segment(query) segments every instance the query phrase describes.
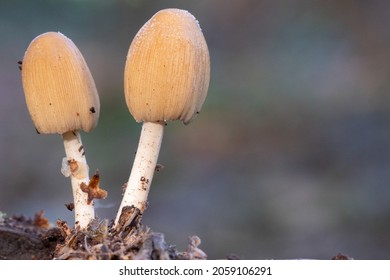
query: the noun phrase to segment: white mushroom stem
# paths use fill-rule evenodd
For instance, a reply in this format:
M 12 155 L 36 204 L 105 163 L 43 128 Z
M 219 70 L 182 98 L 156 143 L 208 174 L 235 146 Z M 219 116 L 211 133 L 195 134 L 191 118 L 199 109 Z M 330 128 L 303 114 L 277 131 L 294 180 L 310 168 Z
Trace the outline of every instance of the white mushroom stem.
M 93 202 L 89 205 L 87 201 L 88 197 L 87 193 L 82 192 L 80 185 L 83 182 L 88 185 L 89 181 L 89 168 L 86 159 L 84 150 L 79 132 L 77 130 L 68 132 L 62 134 L 64 142 L 65 151 L 69 166 L 71 179 L 74 202 L 75 220 L 75 225 L 80 227 L 82 229 L 86 229 L 89 223 L 94 217 L 94 209 Z
M 163 132 L 165 124 L 164 122 L 144 122 L 142 128 L 139 143 L 134 162 L 127 185 L 115 222 L 117 224 L 124 206 L 133 206 L 139 209 L 142 214 L 147 207 L 147 198 L 155 170 L 163 136 Z

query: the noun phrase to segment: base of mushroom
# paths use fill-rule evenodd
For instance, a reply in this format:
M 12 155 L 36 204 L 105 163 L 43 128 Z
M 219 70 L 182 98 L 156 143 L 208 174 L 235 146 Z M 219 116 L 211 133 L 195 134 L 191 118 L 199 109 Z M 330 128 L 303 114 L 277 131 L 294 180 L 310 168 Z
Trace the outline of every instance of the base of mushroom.
M 57 227 L 50 227 L 47 219 L 43 217 L 43 212 L 39 212 L 33 219 L 22 216 L 15 216 L 8 218 L 2 218 L 0 221 L 0 259 L 17 259 L 21 260 L 42 259 L 56 259 L 69 260 L 73 259 L 88 260 L 180 260 L 207 259 L 206 254 L 199 248 L 200 240 L 198 236 L 192 236 L 188 238 L 188 245 L 186 251 L 180 252 L 174 246 L 167 243 L 163 234 L 154 232 L 149 228 L 139 223 L 127 230 L 126 234 L 116 232 L 107 220 L 96 220 L 92 221 L 86 230 L 82 230 L 71 228 L 65 221 L 57 220 Z

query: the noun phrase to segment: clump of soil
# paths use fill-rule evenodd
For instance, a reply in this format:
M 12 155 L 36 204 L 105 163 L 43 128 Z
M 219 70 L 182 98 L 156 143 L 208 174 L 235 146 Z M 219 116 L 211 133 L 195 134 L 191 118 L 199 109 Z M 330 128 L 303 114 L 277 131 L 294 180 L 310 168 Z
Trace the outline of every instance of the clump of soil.
M 7 218 L 1 217 L 0 220 L 0 259 L 52 259 L 54 256 L 54 252 L 56 245 L 64 241 L 60 231 L 58 228 L 50 228 L 47 219 L 43 217 L 43 211 L 37 213 L 33 219 L 22 216 L 15 216 Z
M 93 220 L 86 230 L 70 227 L 65 221 L 57 220 L 57 227 L 50 226 L 48 220 L 43 217 L 42 210 L 32 218 L 21 216 L 15 216 L 7 218 L 0 218 L 0 259 L 97 259 L 102 260 L 119 259 L 123 260 L 136 259 L 152 260 L 187 259 L 207 259 L 206 254 L 199 248 L 200 240 L 197 236 L 188 237 L 188 248 L 183 252 L 179 252 L 174 246 L 167 243 L 162 233 L 155 232 L 141 223 L 141 219 L 136 219 L 127 226 L 116 230 L 108 220 Z

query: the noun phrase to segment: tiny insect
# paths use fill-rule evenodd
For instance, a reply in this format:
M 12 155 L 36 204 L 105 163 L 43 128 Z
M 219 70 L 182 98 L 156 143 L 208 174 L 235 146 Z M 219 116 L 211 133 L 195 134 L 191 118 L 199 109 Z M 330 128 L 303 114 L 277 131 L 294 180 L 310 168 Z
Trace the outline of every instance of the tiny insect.
M 23 62 L 21 60 L 17 62 L 19 70 L 22 70 L 22 66 Z
M 155 169 L 156 172 L 159 172 L 165 167 L 161 164 L 157 163 Z
M 70 211 L 73 211 L 74 209 L 74 203 L 67 203 L 65 204 L 64 204 L 66 208 Z

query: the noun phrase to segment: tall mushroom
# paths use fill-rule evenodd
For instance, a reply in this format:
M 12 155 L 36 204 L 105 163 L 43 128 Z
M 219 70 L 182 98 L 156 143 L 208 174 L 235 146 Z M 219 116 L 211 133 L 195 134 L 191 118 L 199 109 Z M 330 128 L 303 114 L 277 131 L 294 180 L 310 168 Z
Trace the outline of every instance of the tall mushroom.
M 80 136 L 79 129 L 89 133 L 97 124 L 100 110 L 100 103 L 95 84 L 88 67 L 82 55 L 73 42 L 61 33 L 53 32 L 47 32 L 35 38 L 28 47 L 23 58 L 22 79 L 26 102 L 30 115 L 38 133 L 49 134 L 62 134 L 66 155 L 62 170 L 65 176 L 71 176 L 75 210 L 75 223 L 82 229 L 86 228 L 91 219 L 94 219 L 94 205 L 88 201 L 88 194 L 82 191 L 80 187 L 81 184 L 89 184 L 89 170 Z
M 176 120 L 181 120 L 187 125 L 200 110 L 206 97 L 210 78 L 210 62 L 207 44 L 197 21 L 193 15 L 186 11 L 178 9 L 166 9 L 158 12 L 139 30 L 131 44 L 127 57 L 124 75 L 124 87 L 126 102 L 130 112 L 137 122 L 143 122 L 139 145 L 126 189 L 115 222 L 117 226 L 123 211 L 129 207 L 135 207 L 142 214 L 147 206 L 147 197 L 156 166 L 163 134 L 164 127 L 167 121 Z

